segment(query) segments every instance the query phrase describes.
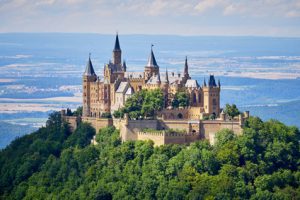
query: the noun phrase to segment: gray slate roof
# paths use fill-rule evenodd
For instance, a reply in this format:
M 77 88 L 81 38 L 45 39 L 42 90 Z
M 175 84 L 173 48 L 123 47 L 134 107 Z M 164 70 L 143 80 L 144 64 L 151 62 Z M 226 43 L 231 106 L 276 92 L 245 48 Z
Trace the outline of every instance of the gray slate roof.
M 126 95 L 132 95 L 134 93 L 133 88 L 129 86 L 125 94 Z
M 148 57 L 148 62 L 146 66 L 149 67 L 159 67 L 157 64 L 154 54 L 152 49 L 151 47 L 151 52 L 149 58 Z
M 121 51 L 120 45 L 119 42 L 118 34 L 117 33 L 116 37 L 114 49 L 114 51 Z
M 84 75 L 89 76 L 96 75 L 96 74 L 93 67 L 90 57 L 89 58 L 89 59 L 86 65 L 86 69 L 85 70 Z
M 116 93 L 125 93 L 125 90 L 127 90 L 127 86 L 128 82 L 121 82 L 119 85 L 118 90 L 117 88 Z
M 185 87 L 192 88 L 198 88 L 199 86 L 198 82 L 196 81 L 198 80 L 188 79 L 185 85 Z
M 127 78 L 144 78 L 144 72 L 125 72 L 125 75 L 123 75 Z
M 216 83 L 214 76 L 215 75 L 210 75 L 208 84 L 210 88 L 211 87 L 216 87 L 217 86 Z
M 110 62 L 108 65 L 108 66 L 112 71 L 113 72 L 122 72 L 123 71 L 123 67 L 121 65 L 115 64 L 114 64 Z

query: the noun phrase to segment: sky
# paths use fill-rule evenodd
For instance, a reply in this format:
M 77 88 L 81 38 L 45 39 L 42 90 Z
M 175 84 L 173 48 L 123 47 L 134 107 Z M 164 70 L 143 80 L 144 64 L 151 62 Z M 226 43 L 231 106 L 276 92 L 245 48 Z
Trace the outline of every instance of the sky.
M 291 37 L 300 37 L 300 0 L 0 0 L 0 32 L 4 33 L 9 32 L 68 32 L 114 34 L 117 30 L 120 34 L 160 34 L 183 35 L 208 35 L 241 36 L 268 36 Z

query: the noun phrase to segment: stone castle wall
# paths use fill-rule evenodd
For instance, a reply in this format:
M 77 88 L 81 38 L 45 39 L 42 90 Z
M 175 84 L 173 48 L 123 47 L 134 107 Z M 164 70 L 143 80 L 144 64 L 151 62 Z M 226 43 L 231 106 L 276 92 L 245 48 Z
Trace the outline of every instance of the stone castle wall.
M 127 116 L 123 119 L 109 119 L 89 117 L 85 117 L 67 116 L 62 112 L 63 119 L 69 123 L 73 131 L 76 129 L 81 121 L 90 123 L 96 130 L 97 134 L 100 129 L 109 126 L 114 126 L 120 130 L 120 136 L 123 142 L 125 141 L 148 140 L 152 140 L 156 146 L 167 144 L 187 144 L 203 139 L 207 139 L 212 144 L 214 144 L 216 133 L 221 130 L 226 128 L 233 131 L 237 135 L 242 134 L 242 126 L 244 119 L 249 117 L 249 114 L 243 117 L 239 116 L 239 118 L 231 121 L 226 119 L 208 120 L 179 120 L 181 119 L 171 120 L 158 119 L 152 120 L 129 120 Z M 164 132 L 169 129 L 179 130 L 181 132 L 187 132 L 185 133 L 174 133 Z M 156 131 L 143 131 L 146 129 L 151 129 Z
M 120 133 L 122 141 L 137 140 L 152 140 L 156 146 L 167 144 L 187 144 L 203 139 L 207 139 L 212 144 L 214 144 L 214 140 L 217 132 L 225 128 L 231 130 L 238 135 L 242 134 L 242 126 L 241 121 L 237 120 L 230 121 L 222 120 L 208 120 L 204 121 L 196 120 L 192 121 L 188 120 L 161 120 L 120 120 Z M 163 131 L 168 129 L 177 129 L 181 131 L 186 129 L 186 134 L 178 133 L 166 133 Z M 157 130 L 157 132 L 154 131 L 148 132 L 141 131 L 147 128 Z
M 113 126 L 113 119 L 111 118 L 102 118 L 86 117 L 82 117 L 82 121 L 85 122 L 89 123 L 96 129 L 96 133 L 98 133 L 99 129 L 109 126 Z

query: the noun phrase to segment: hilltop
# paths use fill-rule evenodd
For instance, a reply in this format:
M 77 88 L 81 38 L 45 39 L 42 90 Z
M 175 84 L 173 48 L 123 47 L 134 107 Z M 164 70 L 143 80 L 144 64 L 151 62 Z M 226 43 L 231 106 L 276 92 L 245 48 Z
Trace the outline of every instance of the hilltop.
M 265 122 L 256 117 L 250 117 L 246 122 L 243 136 L 237 136 L 228 130 L 219 131 L 215 145 L 211 146 L 207 141 L 203 140 L 188 145 L 166 145 L 154 148 L 152 141 L 132 141 L 121 143 L 118 130 L 113 127 L 104 128 L 100 130 L 96 137 L 98 145 L 90 145 L 90 140 L 95 133 L 95 129 L 83 122 L 74 133 L 70 132 L 67 124 L 61 125 L 60 113 L 54 113 L 50 115 L 46 126 L 33 133 L 17 139 L 6 148 L 0 152 L 0 199 L 125 199 L 268 199 L 300 199 L 300 177 L 299 164 L 300 160 L 299 145 L 300 132 L 297 128 L 287 126 L 277 121 L 272 120 Z

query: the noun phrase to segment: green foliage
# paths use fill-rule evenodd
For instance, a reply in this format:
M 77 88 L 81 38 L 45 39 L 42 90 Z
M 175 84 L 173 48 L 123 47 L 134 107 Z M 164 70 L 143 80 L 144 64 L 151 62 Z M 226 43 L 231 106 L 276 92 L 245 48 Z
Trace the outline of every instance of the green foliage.
M 119 136 L 120 132 L 114 127 L 102 128 L 96 136 L 97 145 L 87 145 L 95 131 L 87 124 L 82 124 L 71 136 L 65 126 L 58 126 L 60 116 L 55 114 L 50 117 L 47 127 L 36 132 L 18 139 L 0 153 L 0 178 L 1 188 L 0 199 L 300 199 L 300 176 L 299 165 L 300 161 L 299 144 L 300 135 L 299 130 L 294 127 L 289 127 L 275 120 L 263 122 L 258 118 L 248 118 L 242 136 L 235 136 L 231 130 L 225 129 L 216 133 L 215 144 L 211 146 L 205 139 L 188 145 L 166 145 L 154 148 L 152 141 L 132 141 L 121 143 Z
M 101 114 L 101 117 L 104 118 L 112 118 L 112 116 L 110 112 L 105 112 Z
M 235 104 L 229 105 L 230 104 L 226 104 L 224 111 L 224 113 L 228 115 L 230 118 L 234 118 L 234 117 L 239 115 L 240 113 L 240 112 Z
M 185 107 L 189 106 L 189 95 L 184 91 L 180 91 L 176 93 L 173 100 L 172 101 L 172 107 L 176 108 L 181 107 Z
M 79 106 L 73 113 L 73 115 L 78 116 L 82 116 L 83 111 L 83 107 L 81 106 Z
M 88 124 L 86 123 L 81 123 L 77 129 L 75 130 L 73 134 L 71 134 L 65 142 L 64 144 L 66 148 L 67 147 L 76 146 L 82 148 L 90 144 L 90 141 L 95 134 L 95 129 Z
M 160 89 L 156 89 L 154 90 L 142 90 L 134 94 L 134 95 L 127 99 L 124 108 L 121 108 L 114 112 L 113 115 L 116 118 L 120 118 L 124 116 L 124 112 L 129 114 L 129 118 L 134 119 L 154 117 L 155 113 L 163 108 L 164 101 L 163 98 L 163 94 L 161 90 Z

